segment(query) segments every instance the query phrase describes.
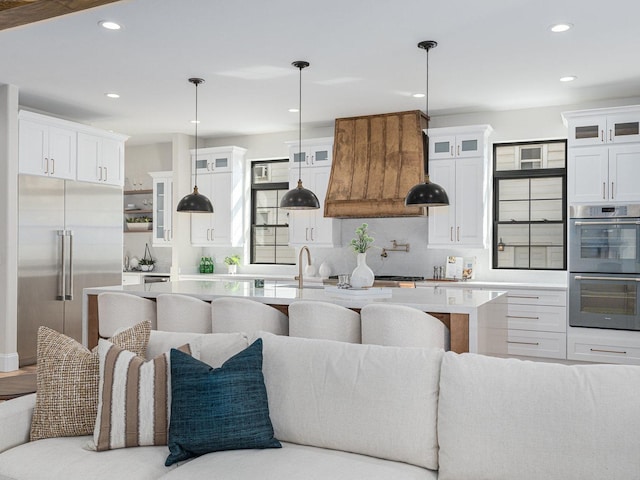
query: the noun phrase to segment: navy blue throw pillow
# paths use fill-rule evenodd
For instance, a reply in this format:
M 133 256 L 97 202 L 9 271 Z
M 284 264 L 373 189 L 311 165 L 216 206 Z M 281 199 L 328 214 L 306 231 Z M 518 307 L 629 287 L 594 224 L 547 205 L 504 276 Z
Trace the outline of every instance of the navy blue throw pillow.
M 211 452 L 238 449 L 282 448 L 280 442 L 275 438 L 269 414 L 267 394 L 262 371 L 262 340 L 258 339 L 246 349 L 227 360 L 220 368 L 214 368 L 176 349 L 170 351 L 171 361 L 172 397 L 168 444 L 170 454 L 165 462 L 166 466 Z

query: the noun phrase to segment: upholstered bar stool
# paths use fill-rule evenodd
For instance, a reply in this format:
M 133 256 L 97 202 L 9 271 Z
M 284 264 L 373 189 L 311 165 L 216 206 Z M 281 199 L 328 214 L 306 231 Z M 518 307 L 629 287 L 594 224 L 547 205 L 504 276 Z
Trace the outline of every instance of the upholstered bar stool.
M 361 343 L 361 323 L 360 314 L 345 307 L 327 302 L 308 301 L 300 300 L 289 305 L 289 336 L 333 340 L 354 343 Z
M 419 347 L 427 347 L 448 349 L 449 337 L 449 332 L 446 326 L 438 319 L 417 309 L 400 305 L 376 304 L 368 304 L 361 309 L 362 343 L 390 346 Z
M 202 333 L 212 333 L 212 318 L 211 307 L 209 303 L 199 299 L 185 295 L 173 294 L 161 294 L 156 297 L 157 311 L 157 329 L 163 331 Z
M 264 331 L 280 335 L 288 335 L 289 328 L 287 315 L 268 305 L 249 299 L 229 297 L 214 298 L 211 303 L 212 321 L 212 333 L 224 333 L 241 332 L 250 333 L 260 331 Z
M 113 336 L 118 330 L 130 327 L 146 320 L 150 321 L 153 329 L 157 329 L 156 305 L 155 301 L 129 294 L 116 292 L 105 292 L 98 295 L 99 336 L 106 338 Z

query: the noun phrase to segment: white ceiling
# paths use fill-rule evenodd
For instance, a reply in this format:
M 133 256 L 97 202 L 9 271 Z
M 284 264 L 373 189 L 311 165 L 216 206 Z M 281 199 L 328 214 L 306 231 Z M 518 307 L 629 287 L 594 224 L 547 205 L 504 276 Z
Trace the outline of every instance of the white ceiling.
M 297 130 L 298 115 L 287 110 L 298 105 L 298 70 L 290 65 L 293 60 L 308 60 L 312 66 L 303 71 L 303 124 L 312 126 L 331 125 L 336 118 L 425 108 L 425 100 L 413 98 L 412 93 L 425 91 L 425 52 L 415 46 L 421 40 L 435 40 L 440 44 L 429 53 L 430 115 L 562 105 L 640 96 L 640 3 L 636 0 L 440 0 L 128 0 L 0 32 L 0 83 L 17 85 L 22 106 L 131 135 L 130 143 L 141 144 L 169 140 L 174 132 L 193 134 L 195 87 L 186 80 L 195 75 L 207 81 L 198 88 L 200 136 L 231 136 Z M 550 33 L 549 26 L 558 22 L 571 22 L 575 28 L 564 34 Z M 123 24 L 122 31 L 108 31 L 97 26 L 99 21 L 109 19 Z M 576 82 L 558 82 L 562 75 L 577 75 Z M 114 91 L 122 96 L 115 101 L 104 94 Z

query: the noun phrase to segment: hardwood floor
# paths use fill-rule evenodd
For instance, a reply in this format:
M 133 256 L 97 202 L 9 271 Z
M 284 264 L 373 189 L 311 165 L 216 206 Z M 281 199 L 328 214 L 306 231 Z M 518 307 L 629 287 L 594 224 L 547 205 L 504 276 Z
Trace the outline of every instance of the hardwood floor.
M 31 366 L 26 366 L 16 371 L 8 372 L 0 372 L 0 378 L 4 378 L 30 373 L 35 373 L 36 371 L 36 365 L 29 365 Z

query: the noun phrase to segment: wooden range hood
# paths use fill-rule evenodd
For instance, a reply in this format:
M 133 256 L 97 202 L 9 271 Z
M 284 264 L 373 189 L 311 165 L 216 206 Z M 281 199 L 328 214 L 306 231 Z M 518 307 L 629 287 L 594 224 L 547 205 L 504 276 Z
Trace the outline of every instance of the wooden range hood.
M 424 154 L 423 131 L 428 125 L 428 119 L 420 110 L 403 112 L 336 119 L 332 168 L 325 202 L 324 217 L 356 218 L 423 216 L 425 208 L 421 207 L 405 207 L 404 199 L 411 187 L 424 181 Z

